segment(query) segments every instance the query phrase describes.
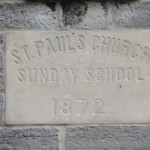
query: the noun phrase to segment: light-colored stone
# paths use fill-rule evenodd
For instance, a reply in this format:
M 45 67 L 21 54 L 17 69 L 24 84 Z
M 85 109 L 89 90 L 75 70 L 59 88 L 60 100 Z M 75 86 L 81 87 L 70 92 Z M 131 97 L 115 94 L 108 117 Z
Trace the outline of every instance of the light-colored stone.
M 7 34 L 6 41 L 6 119 L 6 124 L 59 124 L 92 123 L 150 123 L 150 95 L 149 91 L 150 87 L 150 72 L 149 68 L 150 62 L 150 30 L 132 30 L 88 31 L 77 30 L 75 31 L 55 31 L 51 32 L 45 31 L 38 32 L 36 31 L 14 32 Z

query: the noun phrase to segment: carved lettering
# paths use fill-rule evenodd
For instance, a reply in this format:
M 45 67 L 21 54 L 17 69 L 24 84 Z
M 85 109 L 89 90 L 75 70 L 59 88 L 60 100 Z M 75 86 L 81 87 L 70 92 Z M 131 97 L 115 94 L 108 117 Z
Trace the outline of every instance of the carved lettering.
M 99 50 L 99 37 L 98 36 L 94 36 L 92 39 L 92 44 L 91 49 L 92 51 L 96 51 Z
M 43 50 L 44 44 L 42 41 L 36 41 L 35 43 L 37 51 L 39 57 L 41 57 L 41 51 Z
M 125 82 L 129 82 L 133 81 L 132 82 L 142 81 L 146 80 L 143 78 L 145 78 L 144 74 L 141 70 L 140 67 L 129 68 L 121 67 L 115 68 L 111 68 L 105 67 L 107 68 L 96 68 L 94 69 L 88 68 L 85 75 L 86 77 L 86 81 L 90 83 L 99 83 L 103 82 L 108 83 L 124 81 Z
M 124 30 L 111 30 L 107 31 L 99 30 L 85 31 L 79 30 L 66 30 L 62 31 L 20 31 L 10 32 L 6 34 L 6 61 L 6 105 L 7 103 L 5 118 L 6 124 L 53 124 L 96 123 L 149 123 L 150 113 L 149 115 L 150 101 L 149 87 L 150 83 L 150 72 L 149 68 L 150 58 L 150 53 L 149 30 L 141 30 L 140 32 L 135 30 L 128 31 Z
M 69 81 L 69 73 L 67 69 L 65 68 L 63 71 L 62 81 L 66 83 L 70 82 Z
M 50 39 L 46 39 L 46 45 L 48 46 L 46 46 L 48 50 L 48 54 L 50 54 L 52 52 L 56 53 L 56 49 L 55 51 L 53 44 L 52 46 L 52 43 Z
M 77 78 L 78 70 L 77 68 L 65 68 L 61 70 L 60 70 L 53 68 L 27 68 L 29 69 L 24 69 L 18 70 L 19 76 L 19 80 L 23 82 L 26 78 L 26 82 L 37 83 L 57 83 L 55 82 L 62 83 L 76 83 Z
M 70 115 L 71 111 L 70 105 L 71 105 L 70 101 L 67 99 L 63 101 L 62 100 L 61 105 L 62 107 L 60 111 L 62 115 L 66 116 L 64 115 Z
M 70 51 L 74 51 L 75 49 L 74 45 L 74 41 L 69 38 L 69 36 L 67 36 L 67 41 L 68 39 L 67 43 L 69 52 Z
M 123 68 L 118 68 L 117 71 L 117 78 L 119 81 L 123 81 L 124 79 L 124 72 Z
M 121 39 L 117 39 L 113 38 L 114 41 L 113 42 L 112 47 L 110 51 L 112 54 L 117 54 L 120 49 L 121 49 L 121 45 L 122 43 Z
M 77 74 L 77 69 L 70 69 L 70 75 L 72 79 L 72 82 L 75 83 L 76 82 Z
M 106 68 L 106 81 L 109 82 L 113 82 L 114 76 L 113 72 L 113 68 Z
M 49 74 L 49 81 L 52 82 L 57 82 L 58 78 L 58 73 L 57 69 L 53 68 L 54 69 L 50 69 Z
M 126 56 L 127 57 L 129 53 L 129 51 L 131 44 L 129 41 L 125 41 L 124 39 L 122 46 L 122 48 L 120 52 L 120 55 Z
M 22 49 L 25 55 L 27 60 L 29 61 L 30 60 L 30 56 L 28 50 L 28 45 L 25 45 L 21 47 L 20 48 L 21 51 Z
M 28 77 L 28 81 L 31 82 L 36 82 L 37 79 L 36 74 L 37 76 L 36 69 L 37 68 L 28 68 L 28 71 L 26 73 L 26 77 L 27 75 L 26 80 Z
M 88 113 L 94 116 L 111 116 L 111 112 L 104 111 L 103 109 L 105 105 L 104 106 L 104 101 L 100 98 L 90 99 L 86 98 L 74 99 L 69 98 L 59 99 L 54 98 L 51 100 L 52 104 L 52 116 L 54 117 L 58 115 L 62 115 L 60 116 L 65 117 L 74 115 L 78 117 L 83 117 L 85 113 L 90 112 Z M 76 107 L 73 107 L 74 106 Z M 76 109 L 77 108 L 79 109 Z
M 19 82 L 21 82 L 25 81 L 25 70 L 23 69 L 19 69 L 18 72 L 19 75 L 17 79 L 18 79 Z
M 103 37 L 102 48 L 102 52 L 108 52 L 108 48 L 110 40 L 110 37 L 107 37 L 103 36 L 102 39 Z
M 149 62 L 150 58 L 150 48 L 146 47 L 145 47 L 143 51 L 142 60 L 142 62 L 146 62 L 145 63 Z
M 84 51 L 85 49 L 85 37 L 83 35 L 79 35 L 78 40 L 77 48 L 80 50 Z
M 93 104 L 93 115 L 100 114 L 104 112 L 101 110 L 103 106 L 103 100 L 101 99 L 96 99 Z
M 137 80 L 142 81 L 144 80 L 144 75 L 143 77 L 144 72 L 142 71 L 141 71 L 140 67 L 137 67 Z
M 12 50 L 11 53 L 14 58 L 15 58 L 14 62 L 17 64 L 21 63 L 22 60 L 21 59 L 19 55 L 17 50 Z
M 66 50 L 65 43 L 65 37 L 63 36 L 59 37 L 56 37 L 57 44 L 58 50 L 59 51 L 65 51 Z
M 126 71 L 127 75 L 127 80 L 129 81 L 133 81 L 134 77 L 134 72 L 133 68 L 127 68 L 127 73 Z
M 102 68 L 98 68 L 96 71 L 96 75 L 97 77 L 96 78 L 98 82 L 102 82 L 104 78 L 103 75 L 103 69 Z
M 138 58 L 141 52 L 142 48 L 139 44 L 136 44 L 133 49 L 131 56 L 132 59 L 134 59 Z
M 40 82 L 47 82 L 48 78 L 47 71 L 48 73 L 47 69 L 40 68 L 39 70 L 40 76 Z
M 79 111 L 77 115 L 80 116 L 85 112 L 88 102 L 88 100 L 86 99 L 83 99 L 75 101 L 80 104 L 79 105 L 78 107 L 80 107 L 80 113 Z
M 88 69 L 87 72 L 87 77 L 86 78 L 88 82 L 92 82 L 93 80 L 93 73 L 92 69 Z
M 42 40 L 32 42 L 35 46 L 35 51 L 32 52 L 29 50 L 31 45 L 27 45 L 27 44 L 22 46 L 17 50 L 13 49 L 11 53 L 14 59 L 14 62 L 17 64 L 25 61 L 24 58 L 21 58 L 21 52 L 23 52 L 26 60 L 30 61 L 34 59 L 39 59 L 43 57 L 50 57 L 48 56 L 54 53 L 65 52 L 67 52 L 76 53 L 80 51 L 84 52 L 84 51 L 104 53 L 110 55 L 115 55 L 120 57 L 122 56 L 126 57 L 131 60 L 136 60 L 141 61 L 144 63 L 148 63 L 150 59 L 150 47 L 144 46 L 141 45 L 136 43 L 132 43 L 131 41 L 124 40 L 119 38 L 103 36 L 94 35 L 91 37 L 91 41 L 89 43 L 85 41 L 89 38 L 82 35 L 77 35 L 73 34 L 71 35 L 57 36 L 53 38 L 46 38 L 41 41 Z M 90 44 L 90 46 L 86 45 L 84 44 Z M 90 49 L 85 49 L 85 47 L 87 47 Z

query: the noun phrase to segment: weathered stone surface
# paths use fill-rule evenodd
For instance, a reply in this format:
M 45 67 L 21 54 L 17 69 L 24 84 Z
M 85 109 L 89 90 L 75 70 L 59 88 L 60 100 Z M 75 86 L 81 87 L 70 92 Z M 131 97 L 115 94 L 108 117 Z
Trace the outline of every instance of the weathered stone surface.
M 68 127 L 66 130 L 65 140 L 65 144 L 66 150 L 81 150 L 85 149 L 92 150 L 149 150 L 150 148 L 150 127 L 149 125 L 145 126 L 138 126 L 130 125 L 132 126 L 116 125 L 111 125 L 113 126 L 105 125 L 98 126 L 94 125 L 92 126 L 88 125 L 90 126 L 76 126 Z
M 3 70 L 3 64 L 4 66 L 3 62 L 3 59 L 4 55 L 2 50 L 0 50 L 0 70 Z
M 44 127 L 36 128 L 32 127 L 28 128 L 25 127 L 23 128 L 19 127 L 21 128 L 0 128 L 0 149 L 3 150 L 58 150 L 58 136 L 57 129 L 53 128 Z
M 3 44 L 4 42 L 4 35 L 2 34 L 0 34 L 0 44 Z
M 4 58 L 3 47 L 5 42 L 4 41 L 4 34 L 0 33 L 0 70 L 3 70 L 4 62 Z
M 72 30 L 68 31 L 54 31 L 50 32 L 46 31 L 32 32 L 28 31 L 20 32 L 14 32 L 7 34 L 6 41 L 6 122 L 9 124 L 57 124 L 94 123 L 150 123 L 150 91 L 150 71 L 149 67 L 150 61 L 150 30 L 121 30 L 101 31 Z
M 44 4 L 40 3 L 31 3 L 27 2 L 23 3 L 23 2 L 14 3 L 2 2 L 4 3 L 0 3 L 0 29 L 41 29 L 54 28 L 56 25 L 56 9 L 55 11 L 50 8 L 50 5 L 49 7 Z
M 3 90 L 4 88 L 4 75 L 3 77 L 4 73 L 3 72 L 5 71 L 1 70 L 0 71 L 0 90 Z
M 61 14 L 60 16 L 61 28 L 69 28 L 67 27 L 74 28 L 81 28 L 92 29 L 107 28 L 109 27 L 112 21 L 111 9 L 111 5 L 107 4 L 108 5 L 107 8 L 104 8 L 100 2 L 70 2 L 66 1 L 68 2 L 63 1 L 62 3 L 61 1 Z
M 129 5 L 130 4 L 119 5 L 119 6 L 116 11 L 116 26 L 121 27 L 134 27 L 139 28 L 137 27 L 141 28 L 140 27 L 146 28 L 150 27 L 150 1 L 141 1 L 139 2 L 132 3 Z
M 4 63 L 4 57 L 3 59 L 4 55 L 3 51 L 0 50 L 0 90 L 3 90 L 4 88 L 4 75 L 3 77 L 4 73 L 3 75 L 4 69 L 3 71 L 4 67 L 3 69 Z
M 4 124 L 4 118 L 3 120 L 4 116 L 4 101 L 3 96 L 4 95 L 0 94 L 0 124 Z

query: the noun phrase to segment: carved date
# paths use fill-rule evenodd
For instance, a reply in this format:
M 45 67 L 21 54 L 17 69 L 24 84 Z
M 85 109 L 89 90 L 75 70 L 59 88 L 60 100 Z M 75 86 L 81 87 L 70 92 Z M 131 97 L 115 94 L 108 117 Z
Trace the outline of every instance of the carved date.
M 105 112 L 104 109 L 104 103 L 103 99 L 99 98 L 93 99 L 94 100 L 83 98 L 84 99 L 80 99 L 74 100 L 69 98 L 65 98 L 61 100 L 52 99 L 52 107 L 53 111 L 52 112 L 52 116 L 60 115 L 63 116 L 69 116 L 74 115 L 80 117 L 84 115 L 85 114 L 91 113 L 89 114 L 91 115 L 108 115 L 108 116 L 112 114 L 109 112 Z

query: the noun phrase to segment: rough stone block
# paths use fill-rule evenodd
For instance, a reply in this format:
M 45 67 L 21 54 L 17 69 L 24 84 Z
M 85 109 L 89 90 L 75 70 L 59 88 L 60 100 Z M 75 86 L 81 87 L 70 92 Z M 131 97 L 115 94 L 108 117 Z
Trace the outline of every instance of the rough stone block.
M 131 126 L 115 125 L 107 126 L 109 125 L 104 125 L 98 126 L 94 125 L 90 126 L 91 125 L 87 126 L 73 126 L 69 127 L 66 129 L 66 133 L 65 144 L 66 150 L 81 150 L 85 149 L 92 150 L 149 150 L 150 148 L 150 126 Z
M 16 3 L 2 2 L 4 3 L 0 3 L 0 29 L 41 29 L 54 28 L 56 25 L 56 11 L 54 8 L 54 4 L 44 4 L 40 3 L 20 2 Z
M 4 81 L 3 74 L 3 70 L 0 70 L 0 90 L 3 90 L 4 88 Z
M 4 88 L 4 83 L 3 72 L 4 72 L 3 70 L 4 62 L 3 60 L 4 58 L 3 59 L 4 55 L 2 51 L 0 51 L 0 90 L 3 90 Z
M 115 18 L 116 26 L 119 27 L 134 27 L 139 28 L 141 27 L 146 28 L 150 27 L 150 1 L 140 1 L 142 2 L 137 2 L 129 4 L 125 4 L 119 5 L 116 11 L 116 20 Z
M 66 1 L 68 2 L 61 2 L 61 14 L 60 16 L 61 28 L 68 28 L 66 27 L 75 28 L 80 28 L 93 29 L 108 28 L 112 22 L 111 7 L 111 5 L 107 4 L 106 8 L 99 2 L 70 2 Z
M 3 70 L 3 64 L 4 66 L 3 62 L 3 58 L 4 56 L 2 51 L 0 51 L 0 70 Z
M 3 117 L 4 112 L 4 101 L 2 93 L 0 96 L 0 124 L 4 124 L 4 122 L 3 118 L 4 116 Z
M 0 33 L 0 44 L 3 44 L 4 40 L 3 34 Z
M 58 150 L 58 138 L 57 129 L 53 128 L 44 128 L 46 127 L 36 128 L 33 127 L 29 128 L 0 128 L 0 150 Z

